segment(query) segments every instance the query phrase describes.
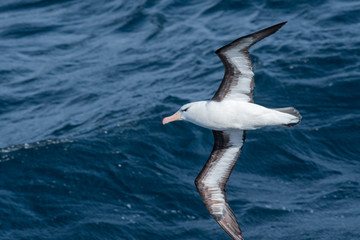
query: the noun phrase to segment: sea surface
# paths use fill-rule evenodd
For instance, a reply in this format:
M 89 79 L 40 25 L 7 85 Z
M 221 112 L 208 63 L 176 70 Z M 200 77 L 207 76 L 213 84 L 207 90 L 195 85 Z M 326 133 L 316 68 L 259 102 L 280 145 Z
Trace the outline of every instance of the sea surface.
M 243 151 L 227 185 L 228 200 L 241 226 L 245 240 L 271 239 L 282 240 L 360 240 L 360 1 L 344 0 L 280 1 L 276 0 L 202 1 L 159 0 L 155 1 L 35 0 L 1 0 L 0 8 L 0 240 L 30 239 L 57 240 L 63 239 L 188 240 L 231 239 L 206 211 L 193 182 L 212 150 L 213 138 L 211 131 L 185 122 L 177 122 L 163 126 L 162 118 L 176 112 L 184 103 L 211 98 L 220 84 L 224 70 L 215 50 L 239 37 L 284 21 L 289 22 L 275 34 L 251 47 L 256 83 L 254 102 L 269 107 L 295 106 L 303 116 L 302 123 L 292 128 L 270 127 L 248 132 Z

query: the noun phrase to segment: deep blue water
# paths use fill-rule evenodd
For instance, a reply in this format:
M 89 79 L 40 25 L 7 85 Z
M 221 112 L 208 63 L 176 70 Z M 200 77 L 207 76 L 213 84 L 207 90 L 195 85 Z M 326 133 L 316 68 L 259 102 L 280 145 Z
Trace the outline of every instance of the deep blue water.
M 262 1 L 90 1 L 1 0 L 0 8 L 0 239 L 146 239 L 169 240 L 230 239 L 207 212 L 197 192 L 193 181 L 205 163 L 212 148 L 212 132 L 182 121 L 163 126 L 161 120 L 185 103 L 212 98 L 223 76 L 223 65 L 213 51 L 239 37 L 283 21 L 289 21 L 280 31 L 252 47 L 251 52 L 255 70 L 255 102 L 270 107 L 294 106 L 302 113 L 303 121 L 294 128 L 273 127 L 248 132 L 243 151 L 227 186 L 228 199 L 240 223 L 245 239 L 315 240 L 324 239 L 360 239 L 360 5 L 359 1 L 326 0 L 296 1 L 266 0 Z

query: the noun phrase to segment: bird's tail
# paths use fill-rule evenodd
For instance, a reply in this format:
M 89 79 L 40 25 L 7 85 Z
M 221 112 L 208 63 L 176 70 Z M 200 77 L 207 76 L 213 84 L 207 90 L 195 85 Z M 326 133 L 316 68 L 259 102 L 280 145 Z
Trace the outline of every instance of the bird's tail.
M 295 108 L 291 107 L 286 107 L 284 108 L 280 108 L 274 109 L 274 110 L 291 115 L 293 118 L 287 123 L 282 125 L 282 126 L 287 127 L 291 127 L 296 125 L 301 122 L 302 117 L 299 112 Z

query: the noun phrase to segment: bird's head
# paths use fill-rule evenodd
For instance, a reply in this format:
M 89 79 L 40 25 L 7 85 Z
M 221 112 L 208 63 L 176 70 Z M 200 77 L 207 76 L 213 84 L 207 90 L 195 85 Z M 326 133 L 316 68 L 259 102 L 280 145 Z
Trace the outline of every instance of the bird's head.
M 195 117 L 197 110 L 198 112 L 199 102 L 192 102 L 194 103 L 189 103 L 184 105 L 174 114 L 168 117 L 165 117 L 162 122 L 163 124 L 167 124 L 167 123 L 179 120 L 190 120 Z

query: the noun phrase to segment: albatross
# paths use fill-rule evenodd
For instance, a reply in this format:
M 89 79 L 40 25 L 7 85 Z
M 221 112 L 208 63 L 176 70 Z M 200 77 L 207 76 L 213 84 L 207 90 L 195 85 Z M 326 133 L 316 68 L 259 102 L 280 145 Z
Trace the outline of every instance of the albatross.
M 243 240 L 242 233 L 236 218 L 227 201 L 226 193 L 226 184 L 237 160 L 242 150 L 246 135 L 246 130 L 252 130 L 268 126 L 281 126 L 290 127 L 299 123 L 301 119 L 299 112 L 294 107 L 276 108 L 267 108 L 254 103 L 253 101 L 254 75 L 253 68 L 249 53 L 249 48 L 257 42 L 274 33 L 288 22 L 284 22 L 259 31 L 252 34 L 241 37 L 230 43 L 222 47 L 215 52 L 219 57 L 224 65 L 225 69 L 225 73 L 220 86 L 210 101 L 200 101 L 189 103 L 183 106 L 174 114 L 163 119 L 163 125 L 178 120 L 184 120 L 212 130 L 214 138 L 214 145 L 211 153 L 205 165 L 195 180 L 195 184 L 202 199 L 206 207 L 210 214 L 229 235 L 235 240 Z

